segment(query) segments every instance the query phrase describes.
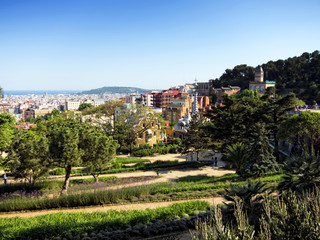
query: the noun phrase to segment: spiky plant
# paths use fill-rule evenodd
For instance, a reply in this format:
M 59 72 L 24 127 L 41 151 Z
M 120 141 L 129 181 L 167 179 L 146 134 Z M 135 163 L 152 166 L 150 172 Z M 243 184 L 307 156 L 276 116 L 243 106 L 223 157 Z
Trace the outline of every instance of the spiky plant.
M 320 185 L 320 178 L 319 180 L 320 172 L 320 158 L 313 156 L 309 156 L 303 155 L 301 156 L 293 156 L 288 159 L 284 166 L 284 172 L 287 174 L 283 177 L 283 181 L 278 185 L 278 190 L 282 191 L 291 190 L 299 194 L 302 194 Z
M 263 193 L 267 191 L 265 185 L 259 181 L 255 182 L 248 180 L 247 184 L 241 186 L 237 186 L 231 185 L 231 189 L 225 189 L 226 193 L 223 197 L 230 202 L 225 203 L 226 209 L 229 213 L 233 213 L 235 211 L 236 203 L 241 201 L 243 210 L 248 216 L 250 223 L 255 223 L 257 222 L 261 212 L 261 203 L 263 199 Z
M 236 143 L 234 144 L 229 145 L 226 147 L 226 151 L 224 155 L 226 156 L 227 160 L 228 161 L 232 162 L 236 168 L 238 170 L 242 169 L 248 160 L 249 158 L 249 150 L 247 146 L 242 143 Z

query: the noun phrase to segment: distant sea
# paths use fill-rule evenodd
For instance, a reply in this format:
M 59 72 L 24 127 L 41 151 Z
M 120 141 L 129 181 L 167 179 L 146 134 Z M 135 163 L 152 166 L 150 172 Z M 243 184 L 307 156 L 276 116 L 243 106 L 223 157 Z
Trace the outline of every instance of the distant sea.
M 42 95 L 46 93 L 51 95 L 64 94 L 72 94 L 77 93 L 82 91 L 80 90 L 4 90 L 3 89 L 2 94 L 7 95 L 28 95 L 33 94 L 38 95 Z

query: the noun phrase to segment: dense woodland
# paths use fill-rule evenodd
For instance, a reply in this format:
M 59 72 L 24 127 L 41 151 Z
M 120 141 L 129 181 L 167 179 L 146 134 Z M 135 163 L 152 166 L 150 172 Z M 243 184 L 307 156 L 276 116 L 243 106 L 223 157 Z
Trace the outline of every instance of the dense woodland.
M 318 50 L 311 53 L 304 52 L 301 56 L 288 58 L 284 60 L 270 61 L 261 65 L 264 71 L 265 76 L 265 80 L 276 81 L 276 85 L 277 93 L 281 95 L 285 95 L 290 92 L 294 92 L 297 96 L 303 100 L 308 104 L 312 104 L 315 102 L 320 102 L 320 55 Z M 240 86 L 243 89 L 248 89 L 249 82 L 254 80 L 254 67 L 243 64 L 235 66 L 233 69 L 226 69 L 224 74 L 213 82 L 214 87 L 218 87 L 230 85 Z

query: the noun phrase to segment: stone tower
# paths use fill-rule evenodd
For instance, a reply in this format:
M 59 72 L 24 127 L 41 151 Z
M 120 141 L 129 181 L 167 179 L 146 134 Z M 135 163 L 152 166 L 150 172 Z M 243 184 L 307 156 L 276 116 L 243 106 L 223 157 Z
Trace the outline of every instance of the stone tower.
M 255 70 L 255 77 L 254 81 L 259 83 L 263 83 L 264 81 L 264 72 L 261 66 L 257 66 Z

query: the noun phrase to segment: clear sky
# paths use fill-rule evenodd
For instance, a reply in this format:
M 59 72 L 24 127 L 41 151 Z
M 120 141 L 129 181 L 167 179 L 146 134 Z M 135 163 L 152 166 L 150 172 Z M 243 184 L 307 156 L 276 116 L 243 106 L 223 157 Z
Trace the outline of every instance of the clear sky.
M 225 70 L 239 64 L 254 66 L 273 60 L 283 59 L 320 49 L 320 0 L 265 0 L 259 1 L 231 0 L 57 0 L 0 0 L 0 86 L 5 90 L 83 90 L 109 86 L 127 86 L 151 89 L 161 89 L 192 82 L 197 78 L 200 82 L 221 76 Z

